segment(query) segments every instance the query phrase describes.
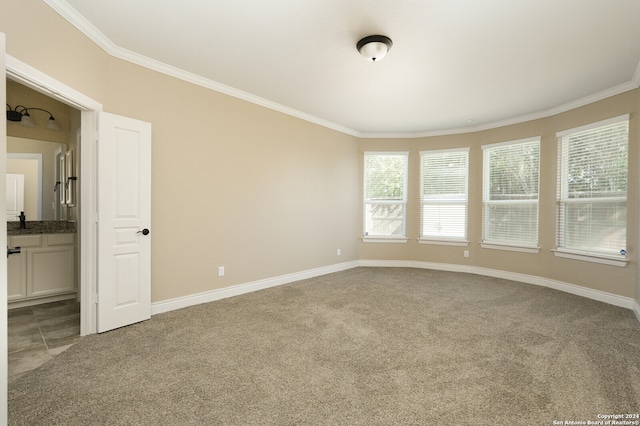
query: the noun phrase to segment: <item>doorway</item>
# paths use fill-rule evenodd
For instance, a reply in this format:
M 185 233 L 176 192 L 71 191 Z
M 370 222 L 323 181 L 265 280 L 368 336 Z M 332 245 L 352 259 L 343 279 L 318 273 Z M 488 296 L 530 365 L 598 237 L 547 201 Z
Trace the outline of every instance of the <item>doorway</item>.
M 7 206 L 8 243 L 14 250 L 7 260 L 8 272 L 8 342 L 8 369 L 10 382 L 47 361 L 78 341 L 80 337 L 80 305 L 78 299 L 77 269 L 79 252 L 76 241 L 77 211 L 76 197 L 67 196 L 74 188 L 65 183 L 65 176 L 76 176 L 74 163 L 69 165 L 70 173 L 65 173 L 67 154 L 77 150 L 76 130 L 80 125 L 80 111 L 14 81 L 6 79 L 6 102 L 10 109 L 35 108 L 28 111 L 30 120 L 25 123 L 12 120 L 7 122 L 7 194 L 15 197 L 11 206 Z M 56 127 L 46 127 L 50 115 L 55 118 Z M 26 218 L 25 231 L 20 231 L 19 218 Z M 19 186 L 8 176 L 15 176 Z M 8 191 L 14 187 L 23 191 Z
M 6 54 L 5 60 L 6 78 L 27 87 L 79 111 L 80 131 L 77 136 L 77 143 L 75 154 L 77 165 L 77 180 L 73 182 L 77 187 L 77 207 L 76 205 L 78 263 L 77 267 L 78 297 L 80 304 L 80 336 L 96 333 L 96 277 L 97 229 L 95 220 L 97 208 L 96 195 L 96 146 L 90 142 L 96 139 L 97 123 L 97 114 L 103 109 L 101 104 L 30 66 Z

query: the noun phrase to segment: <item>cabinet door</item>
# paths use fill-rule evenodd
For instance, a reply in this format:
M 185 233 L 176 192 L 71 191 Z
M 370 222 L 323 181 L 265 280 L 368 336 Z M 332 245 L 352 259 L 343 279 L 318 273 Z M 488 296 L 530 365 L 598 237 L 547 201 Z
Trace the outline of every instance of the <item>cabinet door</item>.
M 47 248 L 29 249 L 27 253 L 27 297 L 33 297 L 44 296 L 75 291 L 75 273 L 74 264 L 75 248 L 72 246 L 57 246 Z
M 8 238 L 8 247 L 21 247 L 21 253 L 10 255 L 7 260 L 7 277 L 8 301 L 20 300 L 26 298 L 28 294 L 26 280 L 26 265 L 28 248 L 42 246 L 42 235 L 22 235 L 18 236 L 12 236 Z
M 8 289 L 8 301 L 18 300 L 26 297 L 26 275 L 25 277 L 26 267 L 25 263 L 26 255 L 23 251 L 23 253 L 10 255 L 7 260 L 7 277 L 8 281 L 7 285 Z

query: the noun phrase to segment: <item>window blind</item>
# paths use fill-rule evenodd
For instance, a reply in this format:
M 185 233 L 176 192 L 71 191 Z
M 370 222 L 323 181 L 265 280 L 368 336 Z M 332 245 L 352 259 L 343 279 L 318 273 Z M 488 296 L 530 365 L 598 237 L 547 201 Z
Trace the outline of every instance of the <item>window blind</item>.
M 536 138 L 482 146 L 484 167 L 483 186 L 483 242 L 517 246 L 536 247 L 538 243 L 538 199 L 539 183 L 540 139 Z
M 421 216 L 420 237 L 426 239 L 458 240 L 467 241 L 468 169 L 468 160 L 469 148 L 458 149 L 427 151 L 421 152 Z
M 408 163 L 408 153 L 376 153 L 366 152 L 364 158 L 364 235 L 380 237 L 404 237 L 406 233 L 406 207 Z
M 626 116 L 614 122 L 596 123 L 592 126 L 578 129 L 574 132 L 566 131 L 559 134 L 558 224 L 558 248 L 589 252 L 596 254 L 619 255 L 622 250 L 626 250 L 626 222 L 628 159 L 628 120 Z

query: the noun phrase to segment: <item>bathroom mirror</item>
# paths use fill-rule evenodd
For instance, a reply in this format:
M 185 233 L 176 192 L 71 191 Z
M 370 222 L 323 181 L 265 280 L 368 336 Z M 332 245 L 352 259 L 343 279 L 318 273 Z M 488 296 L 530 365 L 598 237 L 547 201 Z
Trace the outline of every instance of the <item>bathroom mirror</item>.
M 12 199 L 11 205 L 20 205 L 19 197 L 24 197 L 22 203 L 26 217 L 28 221 L 41 220 L 63 220 L 63 207 L 69 199 L 69 195 L 65 194 L 61 197 L 62 190 L 65 186 L 60 179 L 62 174 L 66 171 L 67 144 L 7 136 L 7 175 L 23 176 L 23 194 L 16 193 L 11 195 Z M 13 216 L 8 215 L 8 221 L 12 220 Z M 12 183 L 17 179 L 11 179 Z M 60 186 L 55 184 L 61 182 Z M 61 158 L 66 161 L 61 162 Z M 7 194 L 9 196 L 9 186 Z

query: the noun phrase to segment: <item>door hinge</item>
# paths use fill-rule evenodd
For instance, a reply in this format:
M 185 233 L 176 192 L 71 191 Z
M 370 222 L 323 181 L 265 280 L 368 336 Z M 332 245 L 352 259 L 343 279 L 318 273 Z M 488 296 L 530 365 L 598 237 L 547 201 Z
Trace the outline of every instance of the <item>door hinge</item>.
M 94 295 L 94 304 L 98 304 L 99 300 L 98 301 L 99 294 L 96 292 Z

